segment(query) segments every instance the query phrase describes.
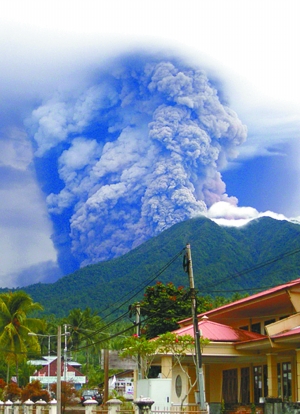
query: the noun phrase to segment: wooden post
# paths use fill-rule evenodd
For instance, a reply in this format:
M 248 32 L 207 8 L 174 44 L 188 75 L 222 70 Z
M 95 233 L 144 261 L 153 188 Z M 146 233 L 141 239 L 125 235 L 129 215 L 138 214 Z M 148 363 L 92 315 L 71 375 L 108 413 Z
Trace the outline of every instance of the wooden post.
M 186 246 L 187 272 L 188 271 L 190 287 L 191 294 L 192 314 L 193 319 L 194 335 L 195 343 L 196 365 L 196 370 L 198 390 L 197 391 L 199 397 L 200 409 L 205 411 L 207 409 L 206 404 L 205 398 L 204 383 L 204 379 L 202 363 L 202 359 L 200 343 L 200 333 L 198 325 L 197 310 L 196 296 L 194 282 L 192 262 L 191 251 L 190 245 L 188 243 Z
M 56 392 L 57 406 L 57 414 L 61 414 L 61 402 L 62 404 L 61 397 L 61 326 L 58 326 L 57 343 L 57 388 Z
M 109 390 L 109 351 L 108 349 L 104 349 L 104 402 L 105 404 L 108 400 Z

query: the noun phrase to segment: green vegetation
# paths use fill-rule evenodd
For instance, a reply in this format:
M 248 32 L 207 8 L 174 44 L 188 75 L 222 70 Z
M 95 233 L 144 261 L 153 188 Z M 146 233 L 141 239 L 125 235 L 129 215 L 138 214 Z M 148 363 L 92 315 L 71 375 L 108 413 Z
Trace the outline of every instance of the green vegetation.
M 172 331 L 179 328 L 178 321 L 191 317 L 191 302 L 189 290 L 188 290 L 182 286 L 177 287 L 171 282 L 164 284 L 160 281 L 155 284 L 157 285 L 147 287 L 145 291 L 143 299 L 140 303 L 141 315 L 143 318 L 143 327 L 141 331 L 146 335 L 146 338 L 153 338 L 161 334 Z M 208 297 L 197 297 L 197 307 L 198 313 L 200 313 L 213 308 L 213 302 L 211 297 L 207 296 Z
M 137 363 L 140 357 L 143 361 L 141 365 L 142 373 L 142 378 L 147 378 L 150 370 L 151 364 L 156 353 L 172 353 L 176 357 L 182 358 L 188 353 L 194 353 L 195 346 L 193 337 L 189 335 L 182 335 L 180 336 L 170 332 L 168 332 L 158 336 L 155 340 L 148 340 L 143 336 L 139 337 L 136 335 L 129 337 L 124 341 L 124 348 L 120 355 L 122 357 L 131 357 L 136 358 Z M 207 340 L 203 339 L 203 343 L 207 344 Z
M 101 349 L 108 348 L 109 344 L 106 340 L 108 333 L 104 331 L 104 323 L 98 315 L 89 308 L 82 310 L 77 308 L 72 310 L 71 310 L 68 316 L 62 320 L 62 324 L 67 324 L 70 335 L 68 339 L 68 348 L 75 359 L 82 364 L 82 370 L 89 379 L 89 383 L 93 382 L 94 378 L 94 385 L 97 385 L 102 379 L 103 375 L 97 367 L 99 368 L 101 363 Z
M 52 314 L 58 317 L 64 317 L 74 308 L 86 309 L 88 307 L 95 311 L 103 318 L 112 310 L 130 298 L 134 294 L 138 294 L 132 301 L 142 300 L 142 293 L 145 287 L 154 283 L 155 279 L 167 283 L 171 281 L 176 285 L 188 287 L 188 278 L 182 267 L 182 255 L 169 265 L 173 258 L 185 248 L 186 242 L 191 244 L 195 283 L 196 288 L 201 296 L 209 295 L 214 296 L 231 297 L 234 292 L 252 293 L 254 289 L 268 288 L 295 279 L 299 277 L 300 259 L 300 252 L 280 258 L 282 254 L 300 249 L 300 226 L 286 221 L 279 221 L 266 217 L 253 221 L 245 227 L 238 228 L 220 227 L 209 219 L 199 217 L 175 225 L 123 256 L 113 260 L 85 267 L 51 284 L 36 284 L 23 288 L 34 300 L 43 304 L 45 316 Z M 257 266 L 275 258 L 275 261 L 263 267 Z M 128 306 L 126 302 L 124 309 Z
M 18 367 L 20 362 L 26 360 L 29 351 L 33 351 L 37 352 L 41 349 L 39 343 L 36 337 L 27 335 L 28 333 L 42 327 L 44 323 L 40 320 L 35 318 L 30 318 L 26 316 L 36 310 L 40 310 L 43 308 L 38 303 L 34 303 L 30 296 L 24 292 L 20 291 L 12 293 L 12 292 L 2 294 L 0 297 L 0 346 L 5 360 L 7 364 L 7 383 L 9 379 L 9 369 L 10 365 L 14 364 L 16 368 L 16 373 L 17 381 L 18 383 Z
M 50 355 L 56 355 L 58 326 L 66 325 L 70 334 L 67 338 L 68 353 L 82 365 L 82 372 L 89 377 L 89 386 L 95 386 L 103 382 L 102 349 L 124 349 L 124 343 L 137 329 L 133 319 L 129 320 L 128 305 L 134 309 L 138 301 L 141 309 L 141 346 L 146 347 L 147 339 L 163 335 L 178 328 L 177 322 L 191 316 L 191 304 L 189 294 L 189 279 L 182 266 L 186 243 L 191 245 L 195 283 L 197 294 L 197 311 L 203 312 L 234 300 L 251 293 L 298 278 L 300 265 L 300 225 L 266 218 L 254 221 L 242 228 L 232 228 L 220 227 L 208 219 L 196 218 L 174 226 L 120 258 L 86 267 L 51 284 L 35 284 L 22 289 L 0 290 L 0 380 L 0 394 L 9 395 L 18 392 L 18 386 L 10 383 L 9 378 L 16 376 L 20 387 L 25 387 L 34 368 L 26 363 L 28 358 L 35 359 L 48 354 L 48 338 L 52 335 Z M 29 336 L 28 332 L 34 332 L 38 336 Z
M 144 300 L 140 302 L 142 329 L 147 334 L 137 338 L 131 334 L 136 327 L 128 317 L 128 312 L 124 313 L 127 319 L 118 318 L 113 321 L 105 323 L 96 312 L 88 308 L 82 310 L 78 308 L 72 309 L 65 318 L 59 319 L 54 317 L 30 318 L 28 314 L 42 308 L 40 304 L 34 302 L 28 294 L 22 291 L 18 291 L 0 294 L 0 342 L 2 347 L 0 357 L 0 391 L 3 397 L 13 399 L 26 398 L 37 399 L 41 398 L 47 401 L 47 392 L 43 391 L 39 381 L 28 385 L 29 378 L 37 368 L 27 363 L 27 359 L 39 359 L 45 354 L 57 355 L 57 326 L 64 326 L 68 334 L 62 338 L 62 347 L 65 340 L 67 347 L 67 356 L 81 363 L 81 370 L 83 374 L 88 376 L 88 387 L 98 387 L 104 380 L 104 372 L 101 358 L 103 349 L 114 349 L 123 350 L 130 341 L 134 341 L 133 351 L 137 346 L 141 347 L 141 353 L 146 355 L 147 352 L 153 356 L 152 342 L 148 341 L 147 337 L 159 335 L 160 340 L 155 344 L 165 348 L 178 343 L 185 349 L 187 344 L 182 342 L 186 338 L 174 339 L 170 331 L 178 327 L 177 321 L 191 316 L 191 304 L 188 290 L 182 287 L 177 287 L 170 282 L 166 284 L 159 282 L 153 286 L 147 287 L 144 294 Z M 213 308 L 213 300 L 209 297 L 202 298 L 198 297 L 198 310 L 202 311 Z M 12 377 L 16 377 L 16 382 L 11 381 Z M 190 346 L 194 341 L 188 340 Z
M 182 365 L 182 360 L 187 354 L 191 354 L 195 359 L 195 342 L 193 337 L 187 334 L 183 335 L 178 335 L 172 332 L 167 332 L 160 335 L 153 340 L 148 340 L 144 337 L 139 337 L 136 335 L 128 338 L 124 343 L 124 349 L 121 354 L 121 356 L 126 357 L 130 356 L 136 359 L 136 360 L 139 365 L 142 378 L 149 378 L 151 374 L 151 370 L 150 368 L 156 354 L 169 354 L 173 356 L 173 363 L 172 370 L 176 365 L 184 372 L 188 382 L 189 391 L 182 398 L 181 403 L 183 403 L 186 397 L 191 391 L 195 384 L 195 379 L 193 381 L 189 374 L 188 369 Z M 209 343 L 209 339 L 201 338 L 201 347 L 204 348 Z
M 108 334 L 103 331 L 103 323 L 100 317 L 88 308 L 83 311 L 79 309 L 73 309 L 66 318 L 62 319 L 49 318 L 49 322 L 44 318 L 32 318 L 28 315 L 43 308 L 39 303 L 35 303 L 29 295 L 21 290 L 0 294 L 0 346 L 1 350 L 0 357 L 0 387 L 2 395 L 7 398 L 21 398 L 20 390 L 24 388 L 28 394 L 42 396 L 44 391 L 39 392 L 40 382 L 34 383 L 31 387 L 27 387 L 30 375 L 37 369 L 27 363 L 28 359 L 38 359 L 49 353 L 56 356 L 57 350 L 57 325 L 64 325 L 68 328 L 67 345 L 69 352 L 82 363 L 82 372 L 90 378 L 89 385 L 97 386 L 103 379 L 103 370 L 100 369 L 101 349 L 110 345 L 105 340 Z M 52 337 L 50 351 L 49 349 L 48 340 Z

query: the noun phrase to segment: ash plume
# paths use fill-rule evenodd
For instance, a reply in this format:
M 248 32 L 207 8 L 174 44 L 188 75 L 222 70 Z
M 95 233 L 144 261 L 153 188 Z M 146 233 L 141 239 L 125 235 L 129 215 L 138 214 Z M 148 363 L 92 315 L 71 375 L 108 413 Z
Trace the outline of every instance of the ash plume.
M 64 271 L 70 271 L 78 265 L 82 266 L 122 255 L 146 240 L 176 223 L 205 213 L 210 206 L 219 201 L 238 202 L 234 197 L 228 197 L 221 173 L 227 162 L 237 156 L 237 147 L 246 140 L 246 129 L 234 111 L 221 101 L 219 92 L 203 70 L 184 65 L 176 60 L 158 61 L 150 56 L 138 58 L 122 58 L 115 62 L 105 71 L 100 72 L 85 90 L 60 92 L 34 110 L 27 124 L 35 149 L 35 165 L 39 180 L 47 197 L 48 210 L 54 227 L 53 241 L 59 253 L 59 261 Z

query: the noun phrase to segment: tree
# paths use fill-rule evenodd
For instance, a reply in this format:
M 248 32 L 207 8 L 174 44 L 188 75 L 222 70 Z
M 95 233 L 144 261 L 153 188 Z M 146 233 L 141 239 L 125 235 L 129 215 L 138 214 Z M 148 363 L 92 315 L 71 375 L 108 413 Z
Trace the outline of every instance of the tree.
M 75 309 L 71 310 L 68 317 L 63 321 L 69 325 L 70 336 L 69 341 L 69 349 L 77 354 L 80 351 L 85 353 L 85 371 L 88 376 L 89 373 L 89 367 L 92 357 L 94 359 L 95 365 L 100 365 L 100 353 L 101 345 L 106 338 L 107 334 L 102 331 L 103 323 L 97 312 L 92 312 L 90 308 L 86 308 L 83 312 L 81 309 Z
M 50 400 L 50 396 L 47 390 L 42 389 L 42 385 L 40 381 L 36 380 L 30 383 L 29 382 L 23 390 L 22 388 L 21 395 L 21 401 L 24 402 L 28 400 L 29 399 L 34 402 L 35 402 L 41 399 L 45 401 L 45 402 L 49 402 Z
M 95 341 L 95 337 L 99 337 L 98 333 L 102 327 L 103 323 L 101 319 L 96 312 L 92 312 L 90 308 L 86 308 L 84 311 L 80 309 L 75 309 L 71 310 L 64 322 L 69 325 L 70 335 L 70 340 L 72 349 L 76 352 L 81 346 L 91 343 L 91 344 Z
M 66 406 L 69 406 L 78 404 L 78 402 L 75 397 L 78 397 L 78 393 L 74 386 L 74 384 L 69 382 L 63 381 L 61 381 L 61 397 L 62 413 L 64 413 L 66 409 Z M 57 388 L 57 384 L 53 383 L 50 387 L 50 391 L 54 393 L 56 395 Z
M 11 382 L 7 384 L 4 389 L 3 396 L 4 400 L 8 400 L 15 401 L 20 400 L 21 394 L 21 388 L 18 387 L 17 383 L 13 382 Z
M 124 348 L 120 355 L 122 357 L 131 357 L 137 361 L 138 364 L 141 359 L 142 363 L 140 365 L 142 372 L 142 376 L 143 378 L 147 377 L 153 360 L 156 354 L 168 354 L 173 356 L 173 363 L 172 370 L 177 364 L 185 374 L 188 380 L 189 390 L 186 395 L 183 396 L 182 403 L 183 403 L 189 393 L 195 385 L 195 380 L 192 379 L 187 368 L 182 363 L 186 356 L 189 355 L 193 358 L 195 365 L 195 339 L 190 335 L 180 335 L 170 332 L 168 332 L 158 336 L 155 340 L 148 340 L 144 337 L 139 337 L 136 335 L 129 337 L 124 341 Z M 208 339 L 201 337 L 201 346 L 202 350 L 209 343 Z
M 136 362 L 139 366 L 142 371 L 142 377 L 147 378 L 150 367 L 152 362 L 155 355 L 155 352 L 158 346 L 158 341 L 149 341 L 143 336 L 139 337 L 136 333 L 134 335 L 125 339 L 123 343 L 123 349 L 119 354 L 121 358 L 125 358 L 132 357 Z M 141 360 L 143 362 L 141 365 Z
M 143 331 L 147 338 L 153 338 L 163 333 L 175 330 L 179 327 L 178 321 L 192 316 L 191 313 L 191 308 L 190 291 L 181 286 L 177 287 L 171 282 L 164 284 L 161 282 L 157 282 L 156 285 L 146 288 L 144 298 L 140 303 L 141 309 L 141 314 L 144 318 L 143 327 Z M 197 298 L 197 310 L 199 313 L 213 308 L 212 299 L 208 297 Z
M 4 397 L 4 391 L 7 384 L 6 383 L 1 377 L 0 379 L 0 400 L 3 401 Z
M 36 352 L 37 353 L 41 351 L 37 337 L 28 335 L 29 332 L 42 328 L 43 324 L 43 321 L 39 319 L 26 317 L 27 315 L 34 311 L 43 309 L 41 305 L 33 302 L 32 298 L 26 293 L 21 291 L 12 292 L 0 294 L 0 346 L 5 358 L 7 365 L 7 382 L 9 382 L 9 368 L 11 364 L 15 364 L 17 381 L 18 383 L 18 363 L 26 359 L 28 351 Z
M 37 369 L 37 366 L 29 364 L 27 360 L 24 360 L 19 363 L 18 372 L 18 383 L 21 388 L 26 386 L 28 383 L 30 375 L 31 377 Z

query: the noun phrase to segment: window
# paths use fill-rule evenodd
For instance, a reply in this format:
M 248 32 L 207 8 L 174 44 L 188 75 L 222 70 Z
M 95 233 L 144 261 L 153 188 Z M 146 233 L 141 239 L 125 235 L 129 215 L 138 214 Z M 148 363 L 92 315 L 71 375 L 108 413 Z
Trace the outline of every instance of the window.
M 241 403 L 244 404 L 249 404 L 250 402 L 250 369 L 247 367 L 241 369 Z
M 238 389 L 237 384 L 238 386 L 237 379 L 237 369 L 232 369 L 228 370 L 224 370 L 223 373 L 223 382 L 222 389 L 223 399 L 225 403 L 237 403 L 237 399 Z
M 259 403 L 261 397 L 267 396 L 268 394 L 267 370 L 267 365 L 263 365 L 265 366 L 257 366 L 253 367 L 254 390 L 254 401 L 255 403 Z
M 176 394 L 178 398 L 181 396 L 182 390 L 182 379 L 180 375 L 177 375 L 175 382 L 175 388 Z
M 258 366 L 253 368 L 254 380 L 254 402 L 257 403 L 259 402 L 260 397 L 262 397 L 262 367 L 260 366 Z
M 285 362 L 281 364 L 280 363 L 277 365 L 278 379 L 278 397 L 282 398 L 284 402 L 285 401 L 291 401 L 292 397 L 292 378 L 291 363 L 289 362 Z
M 259 323 L 254 323 L 256 324 L 251 324 L 251 331 L 257 333 L 261 333 L 261 324 Z
M 264 365 L 263 368 L 263 372 L 264 378 L 263 376 L 264 382 L 264 397 L 267 397 L 268 395 L 268 370 L 267 365 Z

